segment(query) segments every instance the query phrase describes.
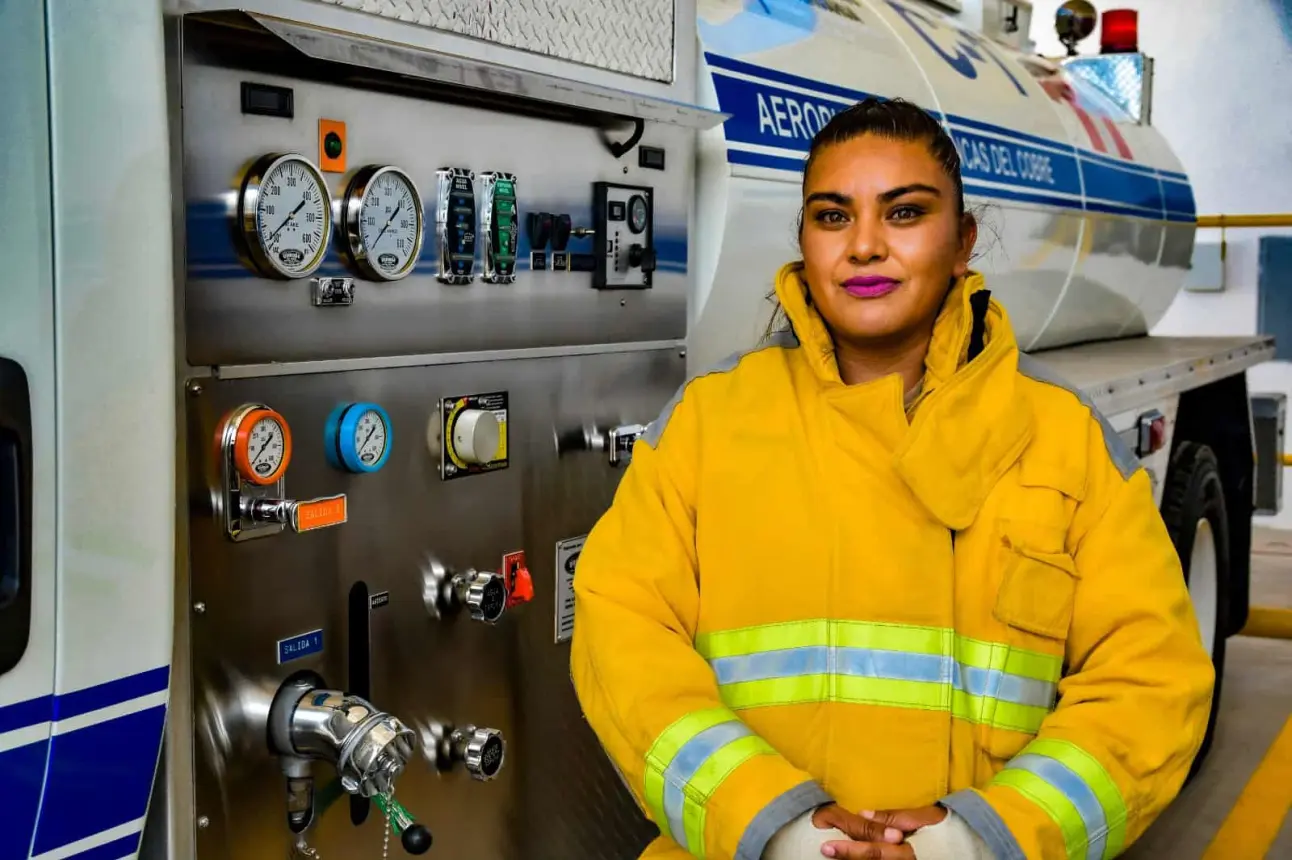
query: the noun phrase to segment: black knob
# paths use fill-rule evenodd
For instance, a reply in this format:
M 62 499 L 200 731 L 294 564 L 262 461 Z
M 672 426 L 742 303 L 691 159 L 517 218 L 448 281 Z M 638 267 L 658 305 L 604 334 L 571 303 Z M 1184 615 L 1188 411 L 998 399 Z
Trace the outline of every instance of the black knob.
M 466 606 L 473 620 L 494 624 L 501 618 L 507 606 L 508 598 L 506 583 L 503 577 L 496 573 L 471 570 L 454 577 L 454 590 L 459 601 Z
M 419 855 L 428 851 L 433 843 L 432 835 L 427 827 L 421 824 L 414 824 L 404 830 L 401 836 L 401 844 L 408 854 Z
M 552 236 L 554 217 L 551 213 L 541 212 L 529 212 L 527 218 L 527 227 L 531 250 L 540 251 L 545 249 Z
M 640 246 L 642 245 L 632 244 L 629 250 L 629 262 L 632 267 L 640 267 L 642 271 L 647 273 L 655 271 L 657 264 L 657 253 L 653 248 Z
M 565 251 L 572 231 L 572 220 L 570 214 L 560 214 L 555 216 L 553 224 L 552 247 L 553 251 Z

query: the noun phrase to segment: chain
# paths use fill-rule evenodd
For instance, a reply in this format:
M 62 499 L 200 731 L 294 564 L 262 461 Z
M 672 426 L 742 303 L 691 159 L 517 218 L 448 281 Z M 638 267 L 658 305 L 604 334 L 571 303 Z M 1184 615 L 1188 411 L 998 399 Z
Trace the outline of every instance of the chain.
M 393 787 L 380 796 L 386 802 L 377 804 L 384 814 L 385 821 L 383 837 L 382 860 L 389 860 L 390 842 L 392 827 L 392 821 L 390 811 L 394 793 Z M 321 860 L 321 856 L 316 849 L 308 845 L 303 833 L 298 835 L 297 839 L 290 852 L 290 860 Z
M 391 806 L 390 802 L 393 797 L 394 789 L 392 785 L 384 794 L 386 803 L 381 805 L 385 819 L 382 860 L 389 860 L 389 848 L 392 825 L 390 811 Z
M 301 857 L 301 860 L 321 860 L 319 853 L 313 848 L 308 845 L 303 834 L 299 834 L 290 856 L 294 860 Z

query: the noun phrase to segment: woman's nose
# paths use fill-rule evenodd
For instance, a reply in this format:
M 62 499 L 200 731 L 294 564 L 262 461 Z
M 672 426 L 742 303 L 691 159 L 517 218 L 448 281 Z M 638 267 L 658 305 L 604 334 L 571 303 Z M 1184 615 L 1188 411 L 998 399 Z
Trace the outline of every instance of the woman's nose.
M 882 226 L 867 218 L 860 218 L 855 221 L 851 236 L 850 255 L 856 263 L 865 263 L 886 258 L 887 252 Z

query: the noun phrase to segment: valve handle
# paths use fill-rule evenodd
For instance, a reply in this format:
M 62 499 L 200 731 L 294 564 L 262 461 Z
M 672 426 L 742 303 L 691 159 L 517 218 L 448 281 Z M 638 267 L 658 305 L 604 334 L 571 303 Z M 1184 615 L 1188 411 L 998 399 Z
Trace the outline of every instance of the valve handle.
M 430 849 L 433 840 L 429 829 L 421 824 L 415 824 L 403 831 L 401 835 L 401 843 L 407 853 L 417 855 L 423 854 Z
M 393 797 L 378 794 L 372 798 L 389 821 L 391 826 L 400 837 L 401 843 L 407 853 L 418 855 L 430 850 L 433 840 L 432 835 L 427 827 L 416 822 L 409 811 L 397 800 Z

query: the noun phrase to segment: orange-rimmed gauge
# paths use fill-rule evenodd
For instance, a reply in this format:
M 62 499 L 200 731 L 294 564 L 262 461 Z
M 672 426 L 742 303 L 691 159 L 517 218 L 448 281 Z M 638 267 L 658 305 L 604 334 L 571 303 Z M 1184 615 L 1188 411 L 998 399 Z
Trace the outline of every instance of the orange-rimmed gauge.
M 292 450 L 291 434 L 287 422 L 279 413 L 267 408 L 254 408 L 243 415 L 236 428 L 234 446 L 234 464 L 243 479 L 260 486 L 272 485 L 281 478 L 289 466 Z

